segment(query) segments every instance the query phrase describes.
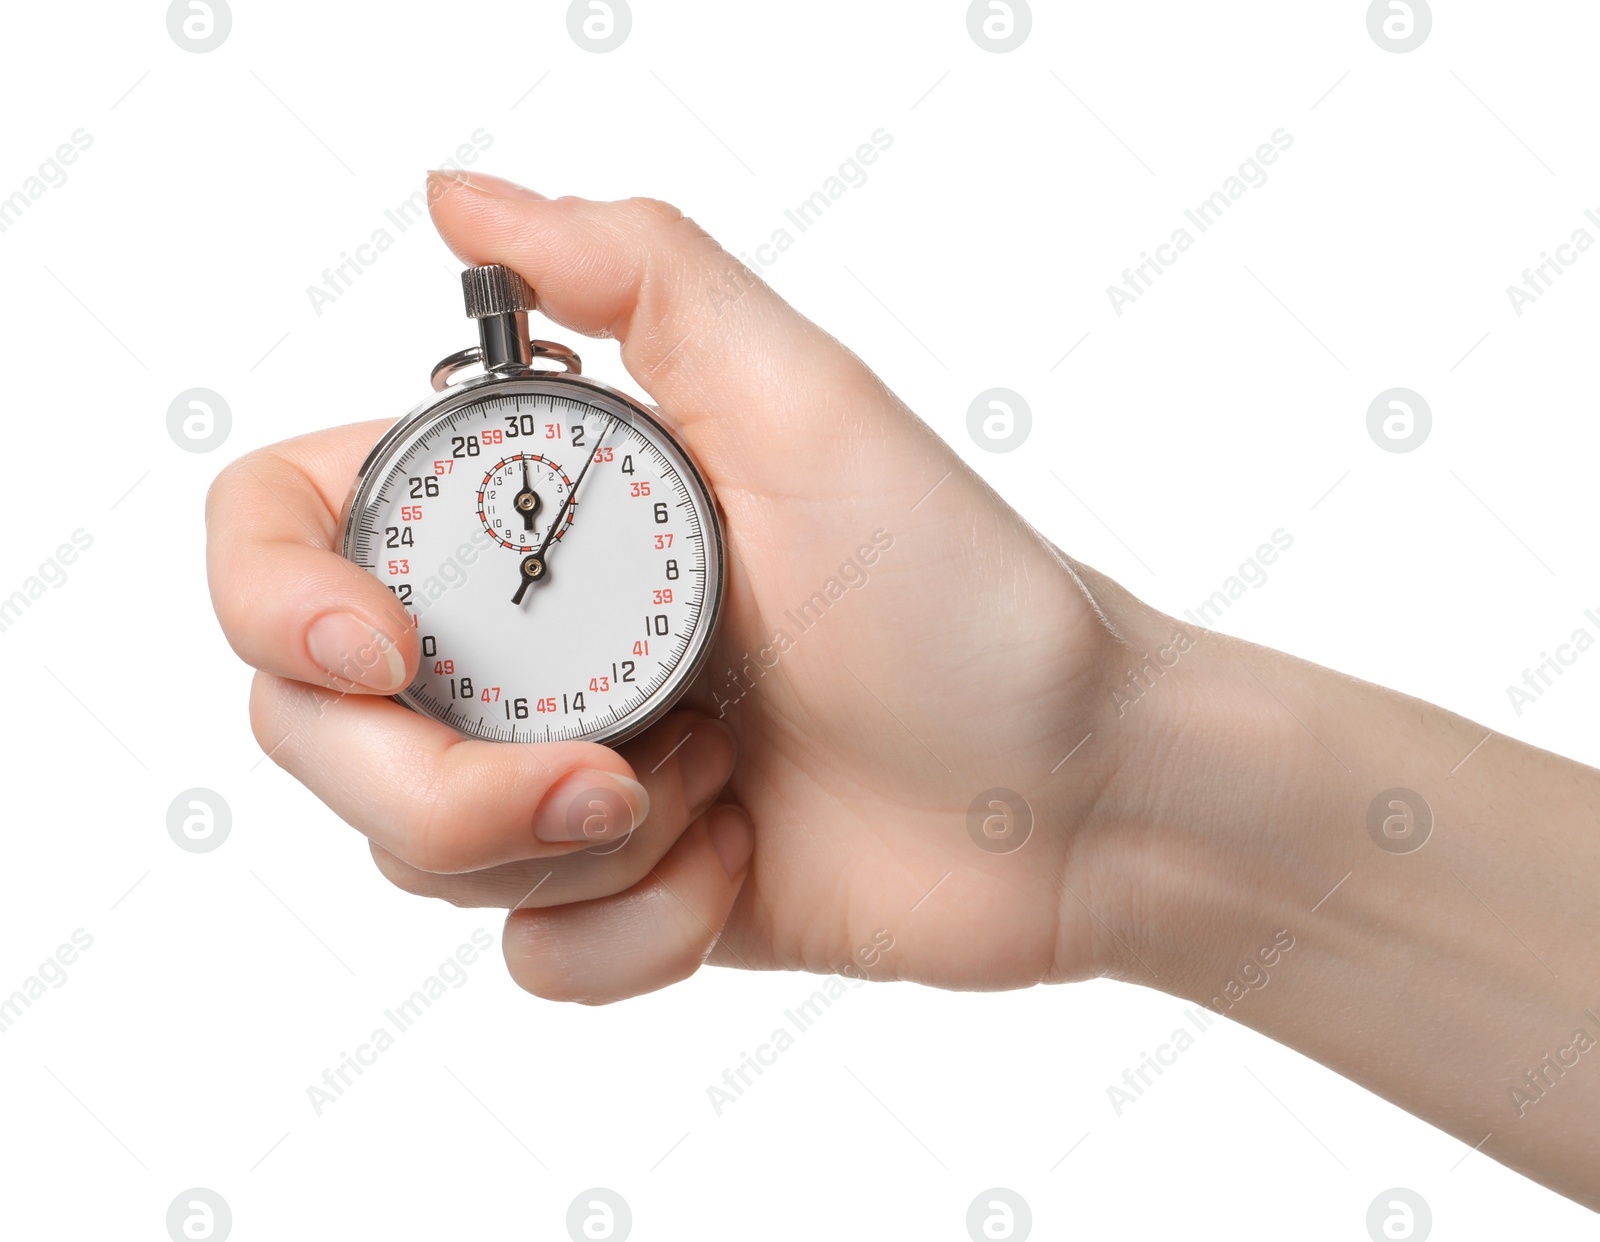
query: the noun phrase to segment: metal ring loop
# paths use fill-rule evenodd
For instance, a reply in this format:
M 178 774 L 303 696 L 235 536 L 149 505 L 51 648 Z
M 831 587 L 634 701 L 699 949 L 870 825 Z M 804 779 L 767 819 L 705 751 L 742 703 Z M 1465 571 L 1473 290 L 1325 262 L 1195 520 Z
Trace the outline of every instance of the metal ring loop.
M 481 361 L 481 351 L 479 347 L 472 347 L 457 352 L 440 361 L 433 370 L 431 376 L 431 385 L 435 391 L 444 391 L 449 383 L 449 378 L 458 371 Z
M 440 361 L 434 368 L 431 375 L 431 385 L 436 392 L 443 391 L 449 386 L 450 379 L 456 372 L 482 362 L 482 350 L 475 346 L 457 352 Z M 575 352 L 562 344 L 534 339 L 530 342 L 532 359 L 546 359 L 560 363 L 566 373 L 581 374 L 581 360 Z M 550 368 L 519 367 L 514 369 L 524 374 Z
M 533 358 L 547 358 L 561 363 L 567 373 L 582 375 L 581 358 L 569 348 L 558 343 L 535 339 L 530 342 Z

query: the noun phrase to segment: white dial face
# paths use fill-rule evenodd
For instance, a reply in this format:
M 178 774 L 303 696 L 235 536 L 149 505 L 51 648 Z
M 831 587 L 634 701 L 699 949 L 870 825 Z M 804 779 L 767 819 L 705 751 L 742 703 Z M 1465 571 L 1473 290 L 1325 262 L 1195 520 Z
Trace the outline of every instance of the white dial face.
M 689 683 L 709 643 L 722 597 L 722 542 L 713 502 L 685 453 L 642 408 L 586 381 L 547 377 L 465 385 L 405 420 L 379 444 L 359 481 L 346 522 L 344 554 L 380 579 L 410 612 L 423 648 L 418 676 L 397 698 L 470 736 L 497 741 L 620 740 L 655 720 Z

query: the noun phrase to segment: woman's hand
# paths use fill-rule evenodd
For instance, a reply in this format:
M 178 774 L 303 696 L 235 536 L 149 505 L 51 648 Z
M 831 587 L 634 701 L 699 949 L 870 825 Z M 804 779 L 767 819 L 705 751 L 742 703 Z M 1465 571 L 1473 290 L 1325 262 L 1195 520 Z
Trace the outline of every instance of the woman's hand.
M 676 211 L 657 203 L 553 201 L 478 177 L 436 186 L 435 222 L 464 261 L 507 263 L 532 282 L 549 316 L 577 331 L 620 338 L 625 364 L 699 456 L 726 512 L 732 566 L 726 615 L 711 663 L 680 709 L 617 753 L 585 742 L 519 746 L 469 741 L 381 696 L 407 684 L 419 658 L 407 616 L 380 583 L 333 553 L 336 511 L 381 424 L 315 434 L 242 459 L 220 478 L 210 499 L 212 596 L 234 648 L 257 669 L 252 721 L 266 750 L 369 838 L 381 870 L 403 888 L 467 904 L 512 906 L 503 947 L 516 980 L 543 996 L 604 1002 L 656 988 L 690 974 L 700 962 L 911 979 L 948 987 L 999 988 L 1106 974 L 1152 984 L 1264 1030 L 1455 1134 L 1466 1144 L 1599 1209 L 1600 1069 L 1586 1068 L 1600 1037 L 1600 772 L 1511 741 L 1440 709 L 1249 644 L 1186 628 L 1061 555 L 991 492 L 848 351 L 805 320 Z M 615 794 L 638 821 L 596 842 L 573 828 L 593 792 Z
M 515 907 L 503 943 L 517 982 L 542 996 L 608 1002 L 688 976 L 701 962 L 909 979 L 955 988 L 1002 988 L 1103 973 L 1119 952 L 1096 908 L 1102 881 L 1092 863 L 1115 835 L 1117 747 L 1077 748 L 1107 711 L 1128 663 L 1108 615 L 1127 597 L 1066 560 L 985 485 L 848 350 L 810 323 L 675 209 L 654 201 L 551 201 L 492 178 L 436 175 L 430 194 L 439 231 L 464 262 L 509 264 L 536 288 L 543 313 L 573 331 L 621 340 L 624 363 L 698 457 L 725 512 L 731 566 L 725 619 L 705 671 L 677 711 L 617 753 L 587 742 L 524 746 L 472 741 L 385 698 L 412 678 L 419 657 L 407 616 L 380 583 L 335 554 L 337 511 L 383 423 L 317 433 L 249 455 L 223 472 L 208 502 L 214 606 L 236 651 L 257 669 L 251 717 L 263 749 L 370 839 L 380 870 L 402 888 L 468 905 Z M 573 807 L 599 790 L 622 796 L 642 820 L 627 837 L 572 840 Z

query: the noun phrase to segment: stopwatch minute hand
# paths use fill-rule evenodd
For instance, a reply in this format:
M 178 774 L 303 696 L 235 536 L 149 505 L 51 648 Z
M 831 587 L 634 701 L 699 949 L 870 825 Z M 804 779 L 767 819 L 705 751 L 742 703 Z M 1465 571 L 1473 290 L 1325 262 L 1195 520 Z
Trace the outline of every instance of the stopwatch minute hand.
M 599 456 L 600 446 L 611 428 L 607 427 L 596 439 L 594 449 L 578 476 L 552 521 L 550 528 L 538 551 L 522 562 L 522 578 L 512 600 L 513 604 L 519 604 L 533 583 L 543 578 L 545 573 L 545 555 L 554 540 L 569 509 L 573 504 L 589 470 Z

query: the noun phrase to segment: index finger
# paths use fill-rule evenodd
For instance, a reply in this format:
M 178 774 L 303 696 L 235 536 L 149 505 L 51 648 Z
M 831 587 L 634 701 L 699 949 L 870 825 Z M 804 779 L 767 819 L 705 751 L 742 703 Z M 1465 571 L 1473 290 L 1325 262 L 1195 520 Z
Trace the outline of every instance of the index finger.
M 213 605 L 231 647 L 249 665 L 279 676 L 340 691 L 393 694 L 411 682 L 421 653 L 411 618 L 392 592 L 337 551 L 339 510 L 363 460 L 389 424 L 377 420 L 310 434 L 250 453 L 228 466 L 211 486 L 206 505 L 208 577 Z

